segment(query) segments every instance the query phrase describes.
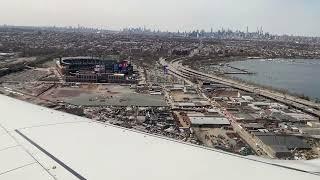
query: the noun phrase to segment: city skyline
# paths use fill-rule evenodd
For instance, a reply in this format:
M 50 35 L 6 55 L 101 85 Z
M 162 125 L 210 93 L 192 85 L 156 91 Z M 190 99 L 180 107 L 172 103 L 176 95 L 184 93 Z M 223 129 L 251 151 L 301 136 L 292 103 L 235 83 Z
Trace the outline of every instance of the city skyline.
M 179 0 L 173 1 L 166 0 L 162 1 L 139 0 L 135 1 L 123 0 L 117 1 L 109 0 L 105 1 L 97 0 L 90 1 L 80 0 L 76 1 L 72 0 L 65 1 L 59 0 L 31 0 L 22 2 L 18 0 L 2 0 L 5 8 L 1 8 L 0 15 L 0 20 L 1 24 L 36 26 L 72 26 L 76 27 L 79 23 L 82 26 L 115 30 L 120 30 L 127 27 L 134 27 L 145 26 L 151 29 L 174 32 L 181 31 L 203 30 L 210 31 L 212 27 L 214 31 L 222 28 L 226 29 L 246 31 L 247 25 L 250 32 L 255 32 L 257 28 L 263 27 L 264 31 L 274 34 L 283 34 L 305 36 L 320 36 L 320 25 L 314 22 L 320 18 L 320 12 L 318 12 L 316 7 L 319 7 L 320 3 L 314 0 L 309 1 L 291 0 L 284 0 L 280 2 L 273 0 L 245 0 L 238 2 L 215 0 L 211 1 L 207 0 L 193 1 L 190 0 L 184 1 Z M 20 12 L 14 14 L 11 12 Z

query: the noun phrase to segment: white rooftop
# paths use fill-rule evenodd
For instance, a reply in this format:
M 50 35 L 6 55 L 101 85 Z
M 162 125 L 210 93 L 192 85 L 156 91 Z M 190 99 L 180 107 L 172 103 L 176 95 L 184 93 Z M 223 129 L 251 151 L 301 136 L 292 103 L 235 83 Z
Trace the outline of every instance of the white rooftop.
M 223 117 L 212 117 L 206 116 L 202 117 L 198 116 L 200 117 L 189 117 L 189 118 L 191 122 L 191 124 L 208 125 L 229 125 L 230 123 L 228 119 Z
M 243 99 L 249 101 L 253 101 L 254 99 L 250 96 L 242 96 Z
M 44 108 L 0 95 L 0 170 L 0 180 L 40 179 L 82 179 L 99 180 L 103 179 L 120 180 L 170 180 L 174 179 L 189 180 L 199 179 L 203 180 L 222 179 L 271 180 L 282 179 L 299 180 L 303 179 L 314 180 L 319 180 L 320 176 L 312 173 L 320 172 L 319 161 L 297 163 L 268 160 L 257 158 L 253 161 L 252 158 L 239 156 L 225 152 L 167 139 L 113 126 L 108 124 L 102 124 L 83 118 Z M 283 166 L 283 165 L 296 168 L 292 169 Z

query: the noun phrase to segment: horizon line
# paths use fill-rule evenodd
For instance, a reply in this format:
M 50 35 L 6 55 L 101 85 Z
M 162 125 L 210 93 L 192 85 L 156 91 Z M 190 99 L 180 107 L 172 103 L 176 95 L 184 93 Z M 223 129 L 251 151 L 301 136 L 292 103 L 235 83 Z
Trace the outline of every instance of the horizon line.
M 151 32 L 170 33 L 191 33 L 196 31 L 200 31 L 204 30 L 206 33 L 210 33 L 210 31 L 204 29 L 184 30 L 180 30 L 172 31 L 160 29 L 161 28 L 155 29 L 149 29 L 146 25 L 134 26 L 129 26 L 118 28 L 97 27 L 91 26 L 85 26 L 78 24 L 77 26 L 71 25 L 27 25 L 7 24 L 1 24 L 0 27 L 19 27 L 40 28 L 63 28 L 82 29 L 80 28 L 88 29 L 92 29 L 108 31 L 121 32 L 125 30 L 126 29 L 139 29 L 139 28 L 147 30 L 151 30 Z M 285 36 L 295 37 L 312 38 L 320 38 L 320 36 L 304 35 L 298 35 L 282 33 L 283 34 L 277 33 L 263 32 L 265 34 L 267 33 L 273 36 L 280 36 L 278 37 Z M 216 29 L 211 32 L 217 32 L 221 30 L 235 32 L 246 32 L 243 30 L 238 30 L 240 29 L 235 30 L 232 28 L 228 28 L 220 27 L 220 29 Z M 257 26 L 257 31 L 248 31 L 248 33 L 255 33 L 259 32 L 259 27 L 264 27 L 262 26 Z

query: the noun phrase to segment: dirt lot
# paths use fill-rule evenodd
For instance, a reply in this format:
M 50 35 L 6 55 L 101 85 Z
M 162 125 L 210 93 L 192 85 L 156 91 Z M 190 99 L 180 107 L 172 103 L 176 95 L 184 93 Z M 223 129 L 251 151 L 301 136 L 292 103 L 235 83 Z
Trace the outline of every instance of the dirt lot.
M 1 77 L 0 80 L 2 82 L 22 82 L 34 82 L 39 80 L 44 77 L 48 76 L 53 73 L 48 70 L 43 70 L 28 69 L 30 70 L 25 70 L 20 72 L 14 73 L 12 73 L 8 75 Z
M 51 89 L 42 95 L 41 98 L 47 99 L 51 101 L 63 101 L 72 104 L 84 106 L 167 106 L 163 96 L 150 95 L 137 93 L 132 89 L 127 86 L 118 85 L 114 84 L 91 84 L 89 85 L 60 86 L 56 88 Z
M 175 102 L 186 102 L 198 97 L 199 97 L 198 95 L 194 94 L 186 94 L 183 92 L 170 92 L 170 95 Z

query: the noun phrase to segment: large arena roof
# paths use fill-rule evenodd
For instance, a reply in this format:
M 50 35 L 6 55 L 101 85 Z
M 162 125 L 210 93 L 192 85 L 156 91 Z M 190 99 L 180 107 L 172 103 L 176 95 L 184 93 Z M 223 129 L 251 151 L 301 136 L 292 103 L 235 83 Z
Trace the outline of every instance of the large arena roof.
M 109 56 L 101 58 L 99 57 L 82 56 L 78 56 L 80 57 L 65 57 L 61 58 L 61 63 L 64 64 L 71 64 L 75 63 L 76 64 L 80 62 L 87 61 L 88 63 L 93 61 L 98 62 L 107 62 L 116 63 L 118 60 L 119 59 L 113 56 Z

